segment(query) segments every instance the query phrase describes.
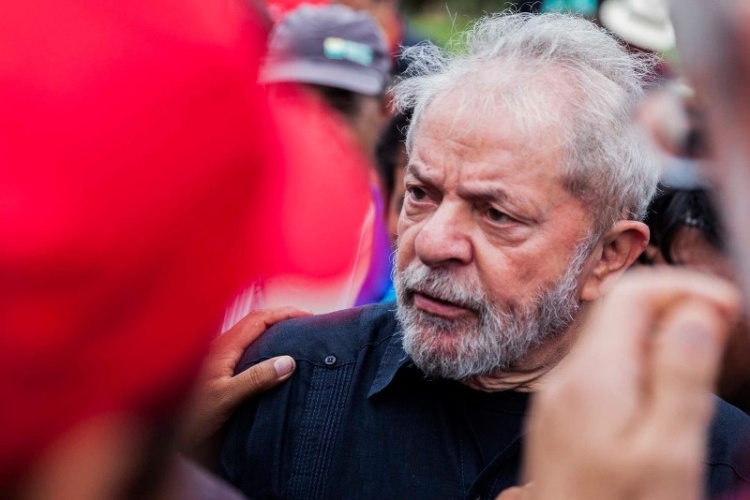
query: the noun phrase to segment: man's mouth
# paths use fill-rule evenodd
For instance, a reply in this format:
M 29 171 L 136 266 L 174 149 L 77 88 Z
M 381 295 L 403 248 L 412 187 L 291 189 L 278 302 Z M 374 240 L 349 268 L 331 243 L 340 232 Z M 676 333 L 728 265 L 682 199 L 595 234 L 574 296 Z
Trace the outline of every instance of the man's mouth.
M 413 291 L 413 303 L 415 308 L 421 311 L 446 318 L 455 319 L 466 315 L 472 313 L 470 309 L 459 304 L 441 299 L 437 297 L 421 292 Z

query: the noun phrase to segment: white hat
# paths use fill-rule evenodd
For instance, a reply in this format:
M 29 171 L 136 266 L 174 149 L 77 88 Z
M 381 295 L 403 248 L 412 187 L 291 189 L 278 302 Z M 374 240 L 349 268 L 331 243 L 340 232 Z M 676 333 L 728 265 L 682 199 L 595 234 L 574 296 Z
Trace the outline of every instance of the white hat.
M 667 0 L 607 0 L 600 7 L 599 18 L 603 26 L 611 31 L 628 43 L 641 48 L 654 51 L 663 51 L 671 49 L 675 44 L 675 36 L 673 27 L 669 18 Z

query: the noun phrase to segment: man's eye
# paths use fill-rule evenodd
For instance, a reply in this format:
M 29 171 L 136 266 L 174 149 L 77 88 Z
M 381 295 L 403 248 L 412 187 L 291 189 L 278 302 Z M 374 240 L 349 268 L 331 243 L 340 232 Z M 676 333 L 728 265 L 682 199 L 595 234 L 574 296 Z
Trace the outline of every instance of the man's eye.
M 407 191 L 412 198 L 417 201 L 423 200 L 426 196 L 427 195 L 425 191 L 421 188 L 412 186 L 412 187 L 407 188 Z
M 502 223 L 509 222 L 513 220 L 512 218 L 503 212 L 491 207 L 487 209 L 487 215 L 489 220 L 495 223 Z

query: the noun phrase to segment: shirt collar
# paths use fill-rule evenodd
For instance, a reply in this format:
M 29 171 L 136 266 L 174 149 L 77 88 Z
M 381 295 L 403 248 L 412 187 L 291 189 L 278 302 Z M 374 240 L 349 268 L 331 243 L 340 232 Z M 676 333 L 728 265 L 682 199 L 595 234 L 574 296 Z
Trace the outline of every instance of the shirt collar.
M 400 328 L 392 335 L 380 363 L 378 370 L 367 397 L 369 398 L 381 392 L 392 383 L 398 371 L 405 366 L 411 363 L 410 358 L 403 349 L 402 344 L 402 336 Z

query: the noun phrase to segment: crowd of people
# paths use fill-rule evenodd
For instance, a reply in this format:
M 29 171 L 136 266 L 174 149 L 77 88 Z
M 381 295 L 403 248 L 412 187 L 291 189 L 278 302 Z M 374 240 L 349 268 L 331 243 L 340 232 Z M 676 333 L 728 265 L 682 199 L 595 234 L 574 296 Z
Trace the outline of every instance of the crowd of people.
M 0 19 L 0 394 L 0 497 L 12 499 L 466 498 L 511 500 L 750 498 L 750 331 L 746 314 L 750 287 L 750 228 L 746 223 L 750 193 L 750 9 L 739 0 L 711 3 L 688 0 L 519 1 L 509 10 L 486 14 L 462 34 L 460 51 L 412 40 L 397 0 L 238 0 L 129 3 L 85 0 L 40 0 L 7 5 Z M 680 52 L 679 67 L 662 57 L 666 50 Z

